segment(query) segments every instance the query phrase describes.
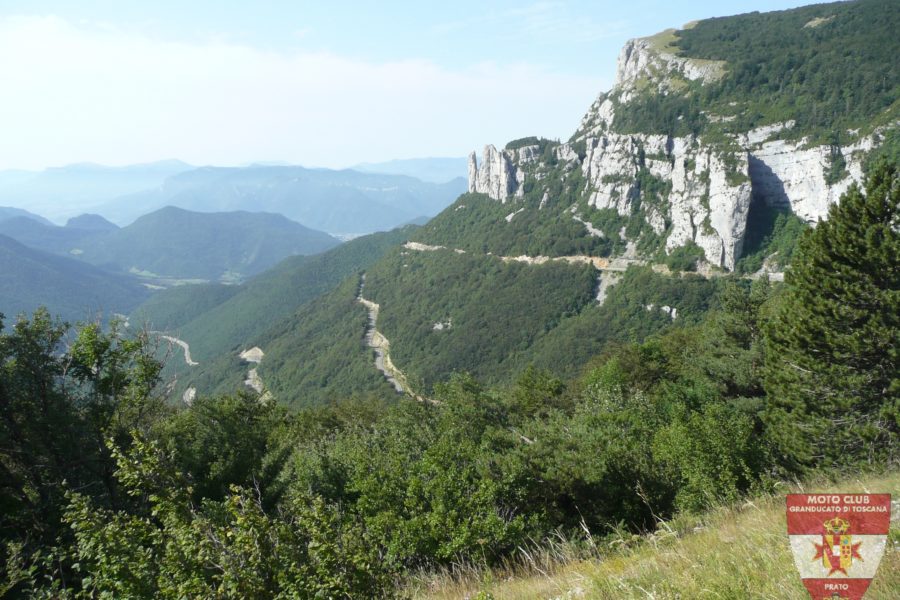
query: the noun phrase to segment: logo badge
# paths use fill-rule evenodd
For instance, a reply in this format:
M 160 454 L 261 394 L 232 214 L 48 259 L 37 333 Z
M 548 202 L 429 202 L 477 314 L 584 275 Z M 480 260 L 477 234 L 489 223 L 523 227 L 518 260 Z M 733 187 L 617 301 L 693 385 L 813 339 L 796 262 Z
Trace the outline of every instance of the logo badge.
M 804 584 L 813 600 L 838 599 L 860 600 L 867 590 L 885 551 L 890 525 L 891 498 L 889 494 L 788 494 L 787 499 L 787 524 L 793 558 Z

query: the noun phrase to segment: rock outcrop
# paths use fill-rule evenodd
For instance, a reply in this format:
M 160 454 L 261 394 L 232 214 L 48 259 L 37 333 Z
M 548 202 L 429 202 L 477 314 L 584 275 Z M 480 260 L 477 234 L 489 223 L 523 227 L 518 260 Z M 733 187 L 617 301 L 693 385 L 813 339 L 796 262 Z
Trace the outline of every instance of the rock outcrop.
M 528 162 L 533 158 L 530 154 L 514 153 L 510 151 L 499 151 L 492 145 L 486 145 L 484 149 L 480 167 L 477 161 L 475 151 L 468 156 L 468 192 L 473 193 L 483 193 L 494 199 L 504 202 L 512 195 L 520 191 L 520 185 L 524 180 L 524 174 L 520 174 L 513 161 L 517 159 Z
M 620 53 L 617 63 L 617 70 L 615 84 L 622 93 L 621 102 L 626 102 L 632 98 L 642 84 L 649 84 L 655 86 L 658 93 L 667 93 L 672 90 L 679 78 L 707 83 L 714 82 L 724 75 L 725 65 L 724 61 L 700 60 L 678 56 L 666 50 L 663 41 L 675 31 L 667 30 L 652 37 L 632 39 L 627 42 Z

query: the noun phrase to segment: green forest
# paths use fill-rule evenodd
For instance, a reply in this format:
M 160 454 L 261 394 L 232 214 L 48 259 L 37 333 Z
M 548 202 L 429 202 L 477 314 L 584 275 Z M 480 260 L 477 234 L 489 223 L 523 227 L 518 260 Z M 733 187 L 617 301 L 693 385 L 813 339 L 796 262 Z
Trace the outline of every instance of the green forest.
M 900 6 L 892 0 L 863 0 L 815 5 L 787 11 L 760 13 L 756 12 L 724 18 L 703 19 L 694 26 L 677 31 L 672 50 L 685 57 L 726 62 L 726 75 L 714 83 L 689 82 L 680 93 L 664 94 L 649 93 L 617 107 L 614 128 L 622 132 L 666 133 L 670 135 L 714 134 L 713 130 L 725 127 L 727 132 L 742 132 L 763 125 L 794 120 L 795 126 L 782 133 L 796 139 L 812 135 L 811 142 L 840 145 L 854 138 L 846 132 L 855 129 L 860 136 L 896 120 L 900 94 L 900 69 L 895 58 L 900 52 Z M 724 124 L 712 123 L 709 114 L 735 118 Z
M 472 269 L 513 285 L 526 279 L 546 303 L 570 302 L 557 331 L 534 342 L 545 358 L 541 366 L 519 362 L 509 382 L 498 383 L 463 361 L 450 381 L 434 384 L 426 399 L 381 398 L 377 371 L 371 370 L 372 386 L 322 405 L 290 408 L 244 393 L 199 397 L 188 407 L 165 403 L 159 359 L 149 337 L 114 324 L 68 326 L 43 311 L 5 324 L 0 342 L 0 560 L 5 566 L 0 596 L 43 598 L 324 598 L 403 597 L 408 576 L 418 571 L 468 563 L 498 564 L 521 548 L 562 535 L 588 544 L 609 535 L 650 530 L 661 519 L 738 501 L 750 493 L 777 489 L 780 481 L 841 472 L 879 472 L 897 465 L 900 436 L 900 169 L 883 161 L 870 170 L 863 188 L 853 185 L 816 228 L 803 228 L 783 284 L 732 277 L 710 282 L 692 274 L 666 283 L 650 270 L 631 270 L 600 309 L 636 311 L 606 326 L 623 328 L 617 343 L 601 343 L 604 333 L 591 333 L 589 272 L 582 268 L 544 269 L 462 257 L 445 272 L 450 279 Z M 456 305 L 427 296 L 416 309 L 376 282 L 439 257 L 395 255 L 371 271 L 372 296 L 419 317 L 419 325 L 455 315 Z M 345 333 L 320 342 L 336 361 L 367 350 L 358 342 L 366 311 L 353 303 L 358 282 L 351 277 L 332 292 L 360 319 L 344 323 Z M 674 322 L 643 307 L 675 294 L 686 314 Z M 572 374 L 551 357 L 581 343 L 587 366 Z M 496 332 L 471 330 L 459 344 L 487 344 Z M 404 348 L 427 382 L 432 364 Z M 402 339 L 402 325 L 384 312 L 384 330 Z M 505 330 L 523 344 L 536 333 L 510 327 L 514 314 Z M 282 326 L 312 329 L 316 323 L 295 315 Z M 537 313 L 537 328 L 547 328 L 546 318 Z M 436 291 L 451 282 L 430 281 Z

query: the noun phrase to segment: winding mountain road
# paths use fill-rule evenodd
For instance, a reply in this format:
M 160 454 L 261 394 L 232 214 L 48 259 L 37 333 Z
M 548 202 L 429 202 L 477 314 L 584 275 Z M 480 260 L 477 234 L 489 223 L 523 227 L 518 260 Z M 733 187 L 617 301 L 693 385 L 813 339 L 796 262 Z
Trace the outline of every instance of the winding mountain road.
M 540 265 L 550 262 L 563 262 L 571 264 L 587 264 L 593 266 L 596 270 L 619 273 L 626 271 L 630 265 L 647 265 L 647 261 L 635 258 L 621 257 L 612 259 L 586 255 L 571 255 L 552 257 L 541 255 L 532 256 L 528 255 L 511 256 L 495 255 L 489 253 L 487 254 L 507 263 L 516 262 L 534 265 Z M 431 252 L 445 250 L 450 250 L 459 254 L 466 254 L 466 250 L 458 249 L 452 249 L 445 246 L 435 246 L 414 242 L 408 242 L 403 245 L 404 249 L 420 252 Z
M 365 337 L 366 344 L 375 351 L 375 367 L 395 389 L 399 393 L 408 393 L 410 389 L 405 376 L 394 364 L 390 357 L 390 344 L 387 338 L 377 330 L 377 322 L 380 305 L 364 298 L 363 291 L 365 284 L 366 274 L 362 273 L 360 280 L 357 301 L 368 309 L 368 320 Z
M 171 344 L 176 344 L 182 348 L 185 361 L 188 366 L 196 366 L 200 364 L 193 360 L 191 356 L 189 344 L 188 343 L 173 336 L 168 335 L 158 331 L 150 331 L 147 333 L 158 335 L 161 339 L 165 340 Z

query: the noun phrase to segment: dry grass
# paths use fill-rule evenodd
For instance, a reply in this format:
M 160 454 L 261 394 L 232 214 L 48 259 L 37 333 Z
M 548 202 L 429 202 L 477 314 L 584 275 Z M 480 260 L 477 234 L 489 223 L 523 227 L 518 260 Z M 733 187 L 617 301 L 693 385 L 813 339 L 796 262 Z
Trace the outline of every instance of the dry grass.
M 655 534 L 639 537 L 622 534 L 605 543 L 580 548 L 561 538 L 538 547 L 521 549 L 516 560 L 493 570 L 484 570 L 471 565 L 457 565 L 454 569 L 411 577 L 406 591 L 415 598 L 465 598 L 520 599 L 610 598 L 619 599 L 687 599 L 704 598 L 722 600 L 771 599 L 808 599 L 794 566 L 787 540 L 783 494 L 756 498 L 739 506 L 718 509 L 699 518 L 683 517 L 661 525 Z M 900 518 L 895 504 L 890 542 L 875 579 L 865 600 L 895 600 L 900 597 Z M 900 500 L 900 471 L 885 476 L 848 480 L 836 485 L 795 486 L 789 491 L 855 491 L 888 492 Z

